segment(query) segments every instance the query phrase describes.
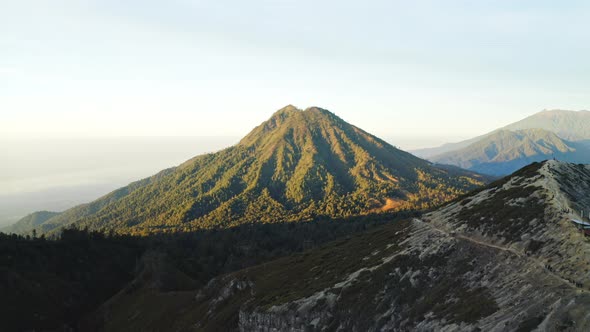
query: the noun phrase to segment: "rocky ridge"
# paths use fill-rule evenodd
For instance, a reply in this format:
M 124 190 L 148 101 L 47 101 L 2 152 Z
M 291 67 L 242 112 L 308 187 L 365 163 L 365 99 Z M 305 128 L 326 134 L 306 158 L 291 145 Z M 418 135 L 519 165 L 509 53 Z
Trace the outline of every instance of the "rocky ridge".
M 213 331 L 220 329 L 242 331 L 506 331 L 557 330 L 582 331 L 590 329 L 590 284 L 588 280 L 590 243 L 571 222 L 571 218 L 581 218 L 577 211 L 590 209 L 590 202 L 585 194 L 590 190 L 590 167 L 553 161 L 529 165 L 512 175 L 417 218 L 379 228 L 362 235 L 343 239 L 320 248 L 250 268 L 214 279 L 203 289 L 166 295 L 185 299 L 182 306 L 172 315 L 150 315 L 150 320 L 178 330 Z M 125 294 L 125 304 L 133 303 L 140 314 L 134 320 L 140 320 L 145 309 L 133 294 Z M 118 310 L 112 310 L 119 321 L 126 316 L 122 305 Z M 155 297 L 163 297 L 164 293 L 150 293 Z M 112 325 L 105 330 L 117 330 Z

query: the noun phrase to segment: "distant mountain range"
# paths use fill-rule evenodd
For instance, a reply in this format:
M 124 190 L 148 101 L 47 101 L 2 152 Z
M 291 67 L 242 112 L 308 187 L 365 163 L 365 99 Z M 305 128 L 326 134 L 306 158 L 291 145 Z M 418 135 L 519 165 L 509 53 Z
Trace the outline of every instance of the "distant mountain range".
M 184 231 L 233 226 L 250 223 L 269 223 L 313 220 L 319 218 L 347 217 L 388 210 L 422 209 L 440 204 L 483 184 L 486 178 L 472 172 L 450 167 L 439 167 L 398 149 L 378 138 L 346 122 L 327 110 L 315 107 L 302 110 L 288 105 L 274 114 L 270 119 L 254 129 L 236 145 L 216 153 L 198 156 L 177 167 L 163 171 L 154 176 L 131 184 L 90 203 L 73 208 L 40 223 L 21 221 L 14 226 L 21 231 L 26 228 L 23 224 L 35 227 L 39 233 L 54 233 L 69 225 L 97 230 L 136 234 Z
M 560 160 L 577 163 L 590 163 L 590 146 L 584 143 L 570 142 L 560 138 L 555 133 L 541 129 L 525 129 L 515 131 L 499 130 L 461 149 L 435 156 L 431 159 L 438 163 L 454 165 L 478 172 L 494 175 L 502 175 L 509 174 L 533 162 L 556 158 Z
M 544 129 L 555 133 L 560 137 L 566 140 L 573 141 L 577 141 L 590 140 L 590 111 L 578 111 L 556 110 L 546 110 L 528 117 L 524 119 L 504 127 L 501 129 L 510 130 L 533 129 Z
M 474 171 L 492 175 L 507 175 L 532 162 L 555 158 L 565 161 L 579 163 L 590 163 L 590 111 L 574 111 L 552 110 L 541 112 L 487 134 L 457 143 L 446 144 L 437 148 L 424 149 L 413 151 L 413 153 L 436 163 L 453 165 Z

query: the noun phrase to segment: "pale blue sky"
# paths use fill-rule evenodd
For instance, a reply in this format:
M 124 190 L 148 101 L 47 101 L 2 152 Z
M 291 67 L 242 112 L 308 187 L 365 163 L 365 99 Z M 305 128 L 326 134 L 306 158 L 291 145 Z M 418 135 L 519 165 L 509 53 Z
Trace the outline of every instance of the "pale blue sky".
M 157 1 L 128 1 L 0 0 L 0 136 L 58 136 L 201 135 L 242 136 L 287 103 L 303 108 L 314 105 L 328 108 L 348 121 L 380 136 L 406 140 L 430 138 L 433 143 L 481 134 L 546 108 L 590 109 L 590 3 L 586 1 L 314 1 L 302 0 L 256 1 L 201 1 L 179 0 Z

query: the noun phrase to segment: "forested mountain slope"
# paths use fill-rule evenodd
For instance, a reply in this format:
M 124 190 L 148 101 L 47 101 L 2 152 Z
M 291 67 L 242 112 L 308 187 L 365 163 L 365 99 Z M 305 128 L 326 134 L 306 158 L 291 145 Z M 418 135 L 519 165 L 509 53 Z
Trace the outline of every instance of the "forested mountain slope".
M 314 107 L 303 111 L 289 106 L 278 111 L 267 121 L 257 127 L 238 144 L 219 152 L 196 157 L 175 168 L 116 191 L 94 202 L 69 210 L 39 226 L 42 232 L 57 232 L 60 227 L 73 224 L 82 228 L 136 234 L 185 231 L 218 227 L 230 227 L 247 223 L 306 221 L 321 217 L 345 217 L 386 210 L 419 209 L 438 205 L 483 184 L 486 179 L 478 174 L 453 168 L 439 168 L 426 161 L 400 150 L 354 126 L 347 123 L 329 111 Z
M 46 211 L 39 211 L 30 214 L 22 218 L 12 225 L 11 225 L 0 230 L 5 233 L 10 233 L 25 234 L 31 231 L 51 218 L 58 216 L 60 213 L 56 212 Z

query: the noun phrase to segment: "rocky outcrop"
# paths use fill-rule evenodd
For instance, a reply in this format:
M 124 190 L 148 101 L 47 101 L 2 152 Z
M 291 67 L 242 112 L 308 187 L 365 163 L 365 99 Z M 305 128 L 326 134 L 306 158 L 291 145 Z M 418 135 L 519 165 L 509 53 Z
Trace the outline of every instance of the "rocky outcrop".
M 586 203 L 585 197 L 575 198 L 589 181 L 588 167 L 552 161 L 533 165 L 512 177 L 497 183 L 483 190 L 399 227 L 393 234 L 392 243 L 380 243 L 373 238 L 364 239 L 371 248 L 370 256 L 361 258 L 356 271 L 335 277 L 327 287 L 295 300 L 257 306 L 256 296 L 239 311 L 239 331 L 246 331 L 423 331 L 444 330 L 448 331 L 585 330 L 590 322 L 590 316 L 584 313 L 590 309 L 590 286 L 587 276 L 590 245 L 570 223 L 570 219 L 577 216 L 574 208 Z M 370 260 L 373 264 L 362 264 Z
M 239 315 L 239 327 L 240 331 L 280 331 L 301 332 L 313 330 L 321 330 L 322 327 L 329 326 L 333 319 L 332 311 L 338 296 L 334 293 L 330 292 L 321 291 L 309 297 L 281 305 L 272 307 L 265 311 L 259 311 L 249 312 L 245 310 L 240 310 Z

